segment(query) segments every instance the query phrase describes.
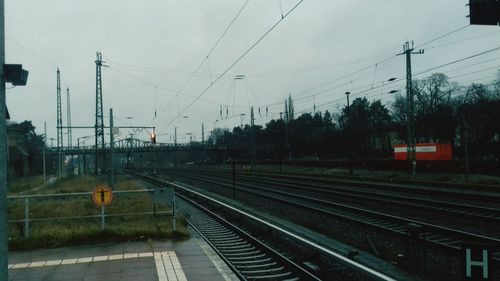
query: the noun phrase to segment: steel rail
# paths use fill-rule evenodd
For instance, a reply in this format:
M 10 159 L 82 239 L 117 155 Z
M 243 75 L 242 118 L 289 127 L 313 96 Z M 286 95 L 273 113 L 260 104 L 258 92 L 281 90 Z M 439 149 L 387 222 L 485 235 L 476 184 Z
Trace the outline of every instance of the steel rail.
M 205 199 L 253 220 L 272 229 L 303 243 L 308 246 L 335 259 L 337 261 L 352 269 L 377 280 L 392 281 L 397 280 L 385 274 L 351 259 L 348 258 L 343 255 L 325 247 L 315 242 L 302 237 L 288 230 L 241 210 L 235 207 L 201 193 L 172 182 L 135 173 L 137 175 L 155 181 L 170 185 Z
M 253 186 L 247 186 L 250 190 L 244 190 L 238 187 L 238 191 L 243 191 L 261 197 L 267 197 L 272 200 L 276 200 L 315 212 L 334 217 L 340 218 L 386 231 L 394 234 L 408 236 L 406 232 L 394 230 L 397 229 L 405 229 L 405 225 L 412 223 L 418 224 L 426 227 L 426 232 L 433 230 L 437 232 L 428 234 L 436 234 L 440 232 L 455 236 L 447 243 L 441 243 L 440 241 L 447 237 L 437 236 L 434 240 L 428 239 L 422 239 L 423 242 L 439 247 L 444 250 L 451 250 L 456 251 L 460 250 L 459 244 L 464 240 L 478 241 L 495 245 L 500 245 L 500 239 L 493 238 L 450 228 L 435 225 L 390 215 L 337 203 L 317 199 L 285 192 L 261 188 Z M 263 193 L 279 194 L 283 196 L 302 199 L 321 204 L 332 206 L 367 216 L 372 216 L 371 223 L 369 218 L 363 221 L 358 218 L 354 218 L 354 214 L 340 214 L 306 205 L 300 202 L 294 202 L 290 200 L 269 195 L 264 195 Z M 201 175 L 191 176 L 191 178 L 200 181 L 200 180 L 221 186 L 222 185 L 229 189 L 233 187 L 231 185 L 208 179 L 203 180 Z M 389 220 L 389 222 L 377 223 L 372 217 Z M 500 261 L 500 252 L 494 253 L 495 260 Z M 391 225 L 390 221 L 400 224 L 395 227 L 387 227 Z M 256 189 L 260 192 L 251 191 Z M 456 243 L 458 246 L 451 246 Z M 243 184 L 239 183 L 240 187 Z
M 298 184 L 294 182 L 279 180 L 280 179 L 258 178 L 247 175 L 238 175 L 239 180 L 243 179 L 248 182 L 271 184 L 275 183 L 287 188 L 292 188 L 307 191 L 312 191 L 332 195 L 337 195 L 359 199 L 395 204 L 402 206 L 411 206 L 429 210 L 436 210 L 442 212 L 446 212 L 455 215 L 467 216 L 476 219 L 480 219 L 484 221 L 490 221 L 495 224 L 500 222 L 500 209 L 479 206 L 475 206 L 466 204 L 419 198 L 383 193 L 377 193 L 359 190 L 354 190 L 343 187 L 335 186 L 315 185 L 310 183 L 302 184 Z M 224 172 L 223 173 L 209 172 L 210 174 L 231 178 L 232 174 Z M 362 188 L 362 183 L 359 184 Z

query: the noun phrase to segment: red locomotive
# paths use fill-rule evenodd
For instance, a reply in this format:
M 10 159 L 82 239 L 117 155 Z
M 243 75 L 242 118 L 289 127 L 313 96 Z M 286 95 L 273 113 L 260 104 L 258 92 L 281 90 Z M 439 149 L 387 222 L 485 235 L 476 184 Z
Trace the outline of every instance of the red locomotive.
M 439 161 L 447 161 L 452 160 L 452 148 L 450 143 L 416 143 L 416 160 Z M 394 147 L 394 160 L 407 160 L 407 148 L 406 144 L 395 144 Z

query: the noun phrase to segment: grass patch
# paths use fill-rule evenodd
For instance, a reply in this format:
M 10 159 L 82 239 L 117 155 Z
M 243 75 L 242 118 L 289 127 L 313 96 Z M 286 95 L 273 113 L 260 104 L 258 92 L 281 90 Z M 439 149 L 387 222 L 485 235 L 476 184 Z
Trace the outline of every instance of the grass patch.
M 164 217 L 132 219 L 120 223 L 110 222 L 108 227 L 104 230 L 100 230 L 100 223 L 97 219 L 93 222 L 57 224 L 52 222 L 50 223 L 36 223 L 32 229 L 31 238 L 26 239 L 15 229 L 10 229 L 9 234 L 9 250 L 13 251 L 24 250 L 29 250 L 41 248 L 52 248 L 66 246 L 71 246 L 85 244 L 92 244 L 108 242 L 144 241 L 150 239 L 161 239 L 168 238 L 176 240 L 181 240 L 188 239 L 189 237 L 184 221 L 178 221 L 176 231 L 171 231 L 171 226 L 168 219 Z
M 16 193 L 30 191 L 28 190 L 34 189 L 41 186 L 44 182 L 43 176 L 35 176 L 31 177 L 24 177 L 13 180 L 9 182 L 9 187 L 8 192 L 11 193 Z
M 185 222 L 181 219 L 177 219 L 177 231 L 172 231 L 171 216 L 135 215 L 106 217 L 106 229 L 102 232 L 100 225 L 100 207 L 95 206 L 90 195 L 85 195 L 76 197 L 70 196 L 70 193 L 79 192 L 90 192 L 97 186 L 106 183 L 106 177 L 96 177 L 88 176 L 70 177 L 59 180 L 51 186 L 47 186 L 30 193 L 33 194 L 66 194 L 65 196 L 53 198 L 29 198 L 29 219 L 41 219 L 56 218 L 55 220 L 45 221 L 30 221 L 29 232 L 29 239 L 24 239 L 25 229 L 24 221 L 25 215 L 25 199 L 10 199 L 8 204 L 9 232 L 9 250 L 24 250 L 40 248 L 48 248 L 91 243 L 144 240 L 162 238 L 185 239 L 189 237 Z M 115 194 L 112 203 L 105 207 L 105 215 L 111 215 L 128 214 L 150 212 L 167 212 L 171 210 L 169 202 L 155 203 L 150 193 Z M 138 190 L 146 188 L 138 181 L 127 175 L 117 177 L 115 190 Z M 99 217 L 84 218 L 87 216 L 99 216 Z

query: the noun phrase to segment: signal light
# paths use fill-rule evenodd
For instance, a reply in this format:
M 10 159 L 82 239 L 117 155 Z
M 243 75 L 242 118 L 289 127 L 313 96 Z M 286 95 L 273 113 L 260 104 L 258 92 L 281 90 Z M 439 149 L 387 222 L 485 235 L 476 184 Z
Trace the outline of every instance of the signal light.
M 156 144 L 156 134 L 154 133 L 152 134 L 151 135 L 151 142 L 152 144 Z

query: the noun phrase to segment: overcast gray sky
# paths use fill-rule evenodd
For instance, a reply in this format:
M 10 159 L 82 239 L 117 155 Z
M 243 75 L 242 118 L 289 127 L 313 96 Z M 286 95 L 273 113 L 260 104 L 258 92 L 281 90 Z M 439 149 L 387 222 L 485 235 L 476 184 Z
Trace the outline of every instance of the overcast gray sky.
M 43 121 L 47 122 L 49 139 L 56 136 L 56 67 L 61 69 L 63 96 L 63 124 L 66 124 L 66 86 L 71 90 L 72 125 L 93 126 L 95 122 L 95 65 L 96 51 L 101 51 L 108 67 L 103 70 L 103 102 L 107 125 L 109 107 L 114 109 L 116 126 L 157 126 L 158 142 L 172 142 L 173 127 L 178 127 L 179 142 L 187 141 L 186 133 L 193 133 L 197 140 L 201 140 L 201 122 L 205 123 L 206 135 L 214 126 L 231 127 L 240 124 L 243 112 L 243 123 L 249 123 L 250 106 L 255 106 L 257 125 L 279 116 L 285 98 L 291 93 L 297 112 L 311 112 L 315 103 L 317 111 L 337 112 L 345 103 L 344 91 L 350 91 L 353 97 L 367 96 L 369 100 L 380 99 L 389 105 L 393 98 L 388 92 L 404 88 L 404 81 L 383 82 L 392 77 L 403 78 L 405 74 L 404 57 L 398 55 L 404 42 L 414 40 L 416 47 L 452 31 L 456 32 L 422 46 L 426 54 L 412 56 L 413 71 L 416 79 L 425 77 L 433 72 L 418 73 L 437 66 L 500 46 L 500 26 L 468 26 L 466 0 L 395 0 L 373 1 L 305 0 L 201 97 L 189 106 L 207 87 L 299 1 L 288 0 L 250 0 L 223 38 L 207 59 L 207 54 L 243 5 L 246 0 L 149 0 L 143 1 L 105 0 L 6 0 L 6 63 L 20 63 L 30 72 L 27 86 L 7 89 L 7 104 L 13 121 L 32 120 L 39 133 L 43 133 Z M 435 70 L 446 73 L 452 79 L 465 85 L 474 81 L 490 83 L 500 67 L 500 50 Z M 79 136 L 93 135 L 93 130 L 73 130 L 73 144 Z M 235 80 L 234 75 L 246 75 L 244 80 Z M 192 73 L 205 58 L 204 63 L 197 73 Z M 123 130 L 118 138 L 124 138 L 127 132 Z M 143 133 L 137 136 L 146 140 L 147 135 Z M 180 91 L 182 87 L 192 75 L 190 82 Z

